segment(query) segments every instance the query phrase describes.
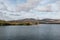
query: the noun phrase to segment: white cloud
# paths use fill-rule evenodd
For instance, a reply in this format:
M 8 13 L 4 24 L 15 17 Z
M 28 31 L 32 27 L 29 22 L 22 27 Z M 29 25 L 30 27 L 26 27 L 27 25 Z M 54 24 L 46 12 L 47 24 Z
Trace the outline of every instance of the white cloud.
M 27 0 L 27 2 L 25 3 L 21 3 L 23 4 L 18 3 L 18 1 L 19 0 L 15 1 L 17 2 L 15 5 L 13 5 L 8 1 L 10 0 L 0 0 L 0 2 L 3 2 L 7 8 L 8 10 L 13 11 L 30 11 L 28 10 L 33 9 L 37 4 L 38 6 L 38 3 L 42 0 Z
M 5 0 L 4 3 L 8 10 L 12 11 L 16 11 L 16 4 L 14 4 L 14 5 L 9 2 L 9 0 Z
M 56 6 L 57 10 L 58 11 L 60 12 L 60 1 L 57 1 L 56 4 L 57 8 Z
M 57 2 L 51 3 L 49 5 L 49 3 L 45 5 L 41 5 L 40 7 L 40 5 L 34 8 L 34 10 L 41 12 L 60 12 L 60 1 L 55 1 Z
M 41 0 L 27 0 L 27 2 L 22 4 L 18 4 L 16 10 L 19 11 L 28 11 L 36 6 Z
M 4 8 L 6 9 L 12 11 L 16 11 L 16 5 L 12 5 L 9 1 L 10 0 L 0 0 L 0 7 L 1 5 L 0 9 L 3 9 L 1 8 L 5 9 Z
M 33 9 L 40 12 L 52 12 L 52 7 L 51 9 L 52 5 L 49 4 L 44 6 L 39 6 Z
M 47 18 L 48 17 L 48 18 L 57 18 L 58 19 L 60 18 L 60 12 L 59 11 L 60 11 L 60 1 L 57 1 L 56 3 L 53 3 L 53 4 L 47 4 L 47 5 L 40 6 L 40 5 L 36 6 L 38 4 L 38 2 L 41 2 L 40 0 L 27 0 L 27 3 L 23 3 L 23 4 L 18 4 L 17 8 L 16 8 L 16 6 L 11 5 L 9 2 L 5 1 L 5 2 L 3 0 L 0 0 L 0 3 L 1 3 L 1 1 L 3 1 L 4 2 L 4 4 L 0 4 L 0 8 L 1 10 L 0 10 L 0 19 L 2 19 L 2 20 L 18 20 L 18 19 L 24 19 L 24 18 L 36 18 L 36 19 L 39 18 L 39 19 Z M 44 14 L 43 13 L 41 14 L 41 12 L 44 12 Z M 16 12 L 16 11 L 20 11 L 20 12 Z M 52 13 L 52 11 L 56 13 Z M 27 11 L 29 11 L 28 13 Z M 58 11 L 57 13 L 56 11 Z M 48 13 L 51 12 L 51 13 Z M 17 10 L 16 9 L 17 9 Z M 9 11 L 8 11 L 9 10 Z M 13 11 L 14 11 L 14 12 Z M 45 12 L 46 12 L 46 13 Z

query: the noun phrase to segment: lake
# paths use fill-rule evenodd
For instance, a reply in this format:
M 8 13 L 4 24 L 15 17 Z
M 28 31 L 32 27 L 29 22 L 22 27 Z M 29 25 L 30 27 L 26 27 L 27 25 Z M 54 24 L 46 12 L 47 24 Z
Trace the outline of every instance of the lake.
M 39 24 L 41 25 L 37 25 L 25 26 L 0 26 L 0 40 L 60 40 L 60 24 Z

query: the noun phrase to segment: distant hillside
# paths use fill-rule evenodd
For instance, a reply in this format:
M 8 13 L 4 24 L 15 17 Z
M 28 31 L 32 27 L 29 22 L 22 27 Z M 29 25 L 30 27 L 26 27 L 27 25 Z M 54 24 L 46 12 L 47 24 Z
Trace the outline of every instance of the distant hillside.
M 60 20 L 58 19 L 44 19 L 40 20 L 31 18 L 28 18 L 20 20 L 16 20 L 8 21 L 0 20 L 0 25 L 31 25 L 44 24 L 60 24 Z
M 4 25 L 34 25 L 39 24 L 39 21 L 35 19 L 29 18 L 25 18 L 27 19 L 18 20 L 6 21 L 1 21 L 1 24 Z M 2 24 L 2 22 L 3 22 L 3 23 Z
M 42 21 L 43 23 L 47 23 L 50 24 L 48 23 L 55 24 L 60 24 L 60 19 L 43 19 L 39 21 Z

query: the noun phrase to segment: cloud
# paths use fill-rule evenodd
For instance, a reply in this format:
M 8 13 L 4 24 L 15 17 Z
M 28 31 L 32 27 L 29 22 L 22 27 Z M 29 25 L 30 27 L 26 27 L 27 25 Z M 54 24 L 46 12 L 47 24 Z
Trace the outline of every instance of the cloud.
M 58 11 L 60 12 L 60 1 L 57 1 L 56 4 L 57 8 L 56 6 L 57 10 Z
M 16 3 L 15 5 L 11 4 L 9 0 L 0 0 L 0 5 L 1 7 L 0 8 L 3 8 L 4 10 L 4 8 L 11 11 L 16 11 Z
M 56 12 L 60 11 L 60 1 L 56 0 L 53 0 L 53 2 L 52 4 L 50 0 L 46 1 L 47 0 L 26 0 L 26 2 L 25 3 L 21 3 L 21 5 L 18 1 L 20 0 L 16 0 L 17 3 L 15 4 L 14 5 L 9 2 L 9 0 L 0 0 L 1 3 L 1 1 L 4 2 L 5 7 L 9 10 L 12 11 L 17 11 L 15 12 L 22 11 L 30 11 L 30 9 L 33 9 L 37 11 L 44 12 Z M 44 5 L 45 3 L 46 5 Z M 13 0 L 11 0 L 11 1 L 12 1 Z M 49 2 L 51 3 L 48 3 Z M 40 3 L 40 4 L 39 5 L 39 3 Z M 47 3 L 48 4 L 46 4 L 46 3 Z M 37 5 L 38 5 L 38 6 L 37 7 Z M 42 5 L 43 5 L 43 6 L 42 7 Z M 1 7 L 0 6 L 0 8 L 1 8 Z
M 26 0 L 26 2 L 25 3 L 19 3 L 19 0 L 16 0 L 16 3 L 14 4 L 14 1 L 12 5 L 12 2 L 13 0 L 0 0 L 0 2 L 4 2 L 5 5 L 7 7 L 8 10 L 12 10 L 12 11 L 29 11 L 30 9 L 33 9 L 36 5 L 38 5 L 38 4 L 41 0 Z M 10 1 L 11 1 L 11 2 Z M 14 4 L 14 5 L 13 5 Z
M 48 5 L 40 6 L 39 6 L 33 9 L 40 12 L 52 12 L 53 11 L 51 7 L 53 6 L 49 4 Z
M 57 1 L 53 3 L 49 3 L 45 5 L 41 5 L 40 7 L 40 5 L 34 8 L 34 10 L 41 12 L 60 12 L 60 1 Z
M 38 3 L 41 2 L 41 0 L 27 0 L 27 3 L 22 3 L 23 4 L 13 5 L 8 2 L 7 0 L 5 1 L 4 0 L 0 0 L 0 8 L 1 10 L 0 10 L 0 19 L 2 19 L 2 20 L 18 20 L 18 19 L 24 19 L 24 18 L 36 18 L 36 19 L 39 18 L 39 19 L 43 19 L 43 18 L 55 18 L 56 19 L 56 18 L 59 19 L 60 18 L 60 12 L 59 12 L 60 11 L 60 1 L 56 1 L 55 3 L 51 3 L 51 4 L 48 3 L 48 4 L 44 5 L 43 4 L 42 5 Z M 3 4 L 1 4 L 1 2 L 3 2 Z M 20 12 L 16 12 L 16 11 L 20 11 Z M 49 13 L 49 12 L 51 12 Z M 38 4 L 39 4 L 39 5 Z M 37 5 L 38 5 L 38 6 Z M 8 11 L 9 10 L 9 11 Z M 53 13 L 54 12 L 54 13 Z
M 29 10 L 34 8 L 41 0 L 27 0 L 27 2 L 22 4 L 18 4 L 16 10 L 19 11 L 29 11 Z

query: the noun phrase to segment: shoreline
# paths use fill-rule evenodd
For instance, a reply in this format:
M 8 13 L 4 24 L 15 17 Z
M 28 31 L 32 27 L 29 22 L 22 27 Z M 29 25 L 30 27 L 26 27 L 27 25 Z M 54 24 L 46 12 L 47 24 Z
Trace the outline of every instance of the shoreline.
M 0 26 L 29 26 L 36 25 L 41 25 L 39 24 L 32 24 L 26 25 L 28 24 L 17 25 L 19 24 L 15 25 L 17 24 L 12 25 L 10 24 L 11 25 L 6 25 L 2 24 L 2 25 L 0 23 Z M 40 23 L 43 24 L 60 24 L 60 23 Z

